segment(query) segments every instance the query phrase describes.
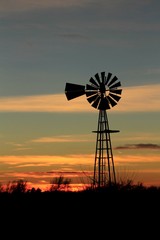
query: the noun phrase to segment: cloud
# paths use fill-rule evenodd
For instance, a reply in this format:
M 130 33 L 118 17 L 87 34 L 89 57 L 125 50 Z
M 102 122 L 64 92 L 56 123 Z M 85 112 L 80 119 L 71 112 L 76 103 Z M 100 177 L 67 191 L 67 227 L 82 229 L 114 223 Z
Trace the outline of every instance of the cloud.
M 29 166 L 36 166 L 38 167 L 40 165 L 48 166 L 63 165 L 67 164 L 68 166 L 72 165 L 83 164 L 85 161 L 85 164 L 89 164 L 89 163 L 93 162 L 94 156 L 95 155 L 87 155 L 81 154 L 83 155 L 69 155 L 63 156 L 57 155 L 53 156 L 47 155 L 18 155 L 0 156 L 0 164 L 6 164 L 13 167 L 14 167 L 15 164 L 15 167 L 20 166 L 18 167 Z
M 140 144 L 127 144 L 123 146 L 118 146 L 114 149 L 160 149 L 160 145 L 148 143 L 144 144 L 142 143 L 138 143 Z
M 160 68 L 150 68 L 146 71 L 146 75 L 160 75 Z
M 63 135 L 59 136 L 47 137 L 43 137 L 31 140 L 33 141 L 31 142 L 40 143 L 53 143 L 57 142 L 55 143 L 68 142 L 84 142 L 93 141 L 90 138 L 91 135 L 87 134 L 89 135 L 84 135 L 85 134 L 81 135 Z
M 156 84 L 154 85 L 150 85 L 131 87 L 125 88 L 123 89 L 122 98 L 119 103 L 117 108 L 113 109 L 113 111 L 132 112 L 155 112 L 160 111 L 160 93 L 159 95 L 160 88 L 160 84 Z
M 49 94 L 51 95 L 44 95 L 30 96 L 10 97 L 4 97 L 0 98 L 0 111 L 3 112 L 72 112 L 76 111 L 76 108 L 79 112 L 88 111 L 91 107 L 87 104 L 84 105 L 80 98 L 75 101 L 72 102 L 72 104 L 69 103 L 64 95 L 65 94 L 59 94 L 55 95 Z
M 127 1 L 126 0 L 122 0 L 118 2 L 113 2 L 112 0 L 108 0 L 107 2 L 102 0 L 97 2 L 94 0 L 80 0 L 82 1 L 76 0 L 31 0 L 6 0 L 1 0 L 0 5 L 0 12 L 11 12 L 26 11 L 34 9 L 56 8 L 63 8 L 78 7 L 87 5 L 95 7 L 103 7 L 107 6 L 107 8 L 113 11 L 113 9 L 119 9 L 119 6 L 123 4 L 126 5 Z M 134 4 L 133 7 L 135 4 L 134 2 Z
M 49 171 L 53 171 L 57 170 L 60 171 L 65 168 L 65 170 L 67 166 L 67 172 L 69 168 L 71 170 L 69 171 L 74 171 L 81 170 L 81 166 L 89 166 L 92 168 L 94 161 L 95 155 L 93 154 L 71 154 L 67 155 L 63 155 L 65 156 L 57 155 L 18 155 L 0 156 L 0 165 L 4 164 L 8 166 L 10 170 L 12 166 L 13 171 L 18 168 L 26 167 L 27 172 L 28 170 L 27 166 L 34 166 L 37 170 L 38 172 L 41 170 L 38 170 L 41 165 L 49 167 Z M 144 163 L 144 164 L 149 163 L 154 165 L 154 163 L 160 163 L 160 159 L 159 155 L 154 154 L 150 155 L 144 154 L 131 155 L 115 154 L 114 157 L 114 161 L 116 166 L 123 165 L 123 166 L 137 163 L 137 164 Z M 58 168 L 56 167 L 59 166 Z
M 0 12 L 4 13 L 5 12 L 13 12 L 26 11 L 34 9 L 38 9 L 53 8 L 61 8 L 78 7 L 90 2 L 89 0 L 80 0 L 82 1 L 76 0 L 38 0 L 6 0 L 1 0 L 0 5 Z
M 52 94 L 48 95 L 25 96 L 13 97 L 0 97 L 0 112 L 62 112 L 91 112 L 95 113 L 95 108 L 91 107 L 87 100 L 85 95 L 77 98 L 70 101 L 67 100 L 65 94 Z M 156 84 L 154 85 L 150 85 L 131 87 L 124 87 L 122 93 L 122 97 L 116 106 L 112 108 L 112 112 L 160 112 L 160 84 Z
M 128 135 L 128 133 L 127 132 L 123 134 L 123 136 L 118 135 L 116 136 L 116 140 L 126 143 L 127 142 L 146 142 L 149 140 L 147 139 L 152 139 L 152 141 L 159 142 L 159 132 L 155 132 L 147 133 L 139 131 L 137 131 L 139 132 L 135 131 L 131 133 L 133 134 L 132 135 Z
M 12 142 L 7 142 L 8 145 L 11 145 L 15 147 L 14 150 L 15 151 L 23 151 L 31 149 L 30 147 L 25 147 L 25 144 L 21 144 Z

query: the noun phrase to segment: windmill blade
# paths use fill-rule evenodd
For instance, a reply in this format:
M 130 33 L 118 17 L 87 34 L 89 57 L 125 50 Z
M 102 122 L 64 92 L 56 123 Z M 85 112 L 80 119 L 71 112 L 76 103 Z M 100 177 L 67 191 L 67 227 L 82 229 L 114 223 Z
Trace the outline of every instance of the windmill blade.
M 109 102 L 107 98 L 105 97 L 106 98 L 101 98 L 100 103 L 98 107 L 99 110 L 103 110 L 110 109 Z
M 102 83 L 105 83 L 105 72 L 101 72 L 101 75 Z
M 97 97 L 94 102 L 93 101 L 92 107 L 97 108 L 97 107 L 99 104 L 100 100 L 100 96 L 98 94 Z
M 86 94 L 87 97 L 95 95 L 97 95 L 97 92 L 89 91 L 87 91 Z
M 101 81 L 100 80 L 99 74 L 97 73 L 96 72 L 95 77 L 96 79 L 100 86 Z
M 85 86 L 76 84 L 68 83 L 66 83 L 65 89 L 65 93 L 68 100 L 70 100 L 78 97 L 85 94 Z
M 116 105 L 118 103 L 109 96 L 111 95 L 108 95 L 107 98 L 112 107 Z
M 89 81 L 96 87 L 100 87 L 99 86 L 93 78 L 91 77 Z
M 98 88 L 97 90 L 97 87 L 87 84 L 86 85 L 86 91 L 90 91 L 91 90 L 93 92 L 97 92 Z
M 115 88 L 120 87 L 122 85 L 120 84 L 122 83 L 118 82 L 113 85 L 109 87 L 109 90 Z
M 105 82 L 105 85 L 107 85 L 112 75 L 113 74 L 109 72 Z
M 121 95 L 122 91 L 122 89 L 110 89 L 111 94 L 112 93 Z
M 88 102 L 90 102 L 91 103 L 97 99 L 98 95 L 99 94 L 94 94 L 93 96 L 93 93 L 91 97 L 88 93 L 85 94 L 89 97 L 87 98 Z
M 118 79 L 115 75 L 112 80 L 108 83 L 108 88 L 110 86 L 118 80 Z
M 117 95 L 111 94 L 113 93 L 109 93 L 109 97 L 110 96 L 115 100 L 118 102 L 119 101 L 121 97 Z

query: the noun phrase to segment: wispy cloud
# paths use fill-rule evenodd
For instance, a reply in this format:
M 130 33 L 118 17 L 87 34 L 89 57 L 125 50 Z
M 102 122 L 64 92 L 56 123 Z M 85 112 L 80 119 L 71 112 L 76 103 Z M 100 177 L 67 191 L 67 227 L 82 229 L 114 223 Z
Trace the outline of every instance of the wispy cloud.
M 160 149 L 160 145 L 156 144 L 147 143 L 147 144 L 140 143 L 138 144 L 127 144 L 123 146 L 118 146 L 114 149 Z
M 60 136 L 46 137 L 36 138 L 38 139 L 33 139 L 32 142 L 39 143 L 53 143 L 57 142 L 55 143 L 68 142 L 85 142 L 92 141 L 90 136 L 92 135 L 62 135 Z
M 156 85 L 151 85 L 139 86 L 124 88 L 122 95 L 122 99 L 119 101 L 121 101 L 115 109 L 112 110 L 115 111 L 134 112 L 153 112 L 160 111 L 160 97 L 159 93 L 160 89 L 160 84 L 154 84 Z
M 11 12 L 26 11 L 34 9 L 38 9 L 53 8 L 67 8 L 76 6 L 77 7 L 82 6 L 87 3 L 91 1 L 87 0 L 80 0 L 82 1 L 74 0 L 36 0 L 16 0 L 12 1 L 12 0 L 7 1 L 5 0 L 1 0 L 0 5 L 0 12 Z
M 116 135 L 115 140 L 118 140 L 120 142 L 127 143 L 125 142 L 132 143 L 137 142 L 141 142 L 145 143 L 149 141 L 147 140 L 150 139 L 154 142 L 159 142 L 160 137 L 159 136 L 159 132 L 157 132 L 147 133 L 139 131 L 136 131 L 132 132 L 132 134 L 128 134 L 127 132 L 122 135 L 124 136 Z
M 77 98 L 70 101 L 66 100 L 65 94 L 55 94 L 51 95 L 44 95 L 30 96 L 8 97 L 0 97 L 0 112 L 95 112 L 95 109 L 92 107 L 90 105 L 86 99 L 86 96 L 82 96 Z M 123 88 L 122 97 L 118 104 L 111 110 L 114 112 L 160 112 L 160 84 L 156 84 L 154 85 L 149 85 Z
M 14 146 L 14 151 L 23 151 L 31 149 L 32 148 L 28 147 L 24 144 L 12 142 L 8 142 L 5 144 Z
M 78 112 L 87 111 L 90 109 L 90 106 L 86 104 L 84 106 L 84 100 L 80 99 L 82 98 L 77 99 L 70 104 L 67 100 L 64 94 L 57 94 L 53 95 L 48 95 L 30 96 L 10 97 L 8 97 L 0 98 L 0 111 L 3 112 L 54 112 L 72 112 L 76 111 L 76 108 Z
M 142 21 L 142 12 L 145 12 L 146 7 L 153 6 L 152 2 L 148 0 L 142 1 L 135 0 L 134 3 L 123 0 L 116 1 L 108 0 L 107 1 L 103 0 L 98 1 L 92 0 L 44 0 L 13 0 L 15 1 L 10 0 L 6 1 L 7 0 L 1 0 L 0 5 L 0 11 L 1 15 L 7 13 L 28 11 L 37 10 L 55 9 L 62 20 L 64 16 L 61 14 L 61 8 L 67 10 L 73 8 L 77 8 L 78 12 L 84 10 L 80 8 L 85 6 L 85 11 L 83 12 L 83 16 L 82 20 L 86 19 L 85 20 L 87 25 L 90 29 L 94 28 L 95 29 L 101 29 L 101 28 L 109 30 L 125 32 L 131 31 L 133 34 L 133 31 L 160 31 L 160 24 L 156 22 L 152 21 L 146 22 L 148 21 Z M 66 37 L 79 37 L 83 40 L 86 38 L 81 35 L 79 36 L 74 33 L 70 35 L 61 34 Z M 88 17 L 89 11 L 91 16 L 94 15 L 94 18 L 92 18 L 92 21 L 88 21 Z M 130 13 L 136 12 L 135 18 L 130 18 Z M 127 17 L 127 21 L 119 17 L 120 13 L 126 17 Z M 97 14 L 92 14 L 97 10 L 102 16 L 102 18 Z M 107 42 L 107 44 L 112 44 L 116 40 L 112 39 L 111 41 Z M 77 25 L 75 26 L 75 22 L 71 20 L 70 25 L 71 25 L 77 27 Z M 104 15 L 106 12 L 109 17 L 105 19 Z M 109 39 L 107 34 L 107 39 L 105 39 L 104 43 Z M 84 27 L 84 21 L 80 27 Z M 125 44 L 128 44 L 126 40 Z M 114 13 L 114 18 L 113 15 L 113 11 Z M 120 43 L 123 44 L 123 42 Z
M 68 166 L 80 164 L 89 164 L 94 161 L 91 160 L 94 158 L 93 155 L 91 155 L 85 154 L 87 155 L 81 154 L 83 155 L 69 155 L 63 156 L 57 155 L 53 156 L 47 155 L 20 155 L 18 156 L 14 155 L 4 156 L 0 156 L 0 164 L 6 164 L 9 166 L 15 167 L 14 166 L 15 164 L 16 168 L 18 166 L 22 167 L 25 166 L 37 166 L 40 164 L 47 166 L 54 166 L 58 164 L 59 166 L 67 164 Z
M 158 75 L 159 77 L 160 73 L 160 68 L 150 68 L 146 71 L 146 75 Z
M 57 155 L 20 155 L 4 156 L 0 156 L 0 165 L 4 164 L 8 166 L 8 169 L 14 171 L 19 168 L 23 168 L 24 169 L 29 170 L 28 166 L 35 166 L 34 170 L 40 171 L 38 166 L 44 166 L 49 167 L 47 171 L 60 171 L 66 169 L 67 172 L 69 168 L 70 170 L 71 171 L 82 171 L 81 167 L 83 166 L 83 171 L 88 166 L 90 166 L 90 170 L 91 170 L 94 163 L 94 158 L 95 158 L 94 154 L 70 154 L 65 156 Z M 114 159 L 115 165 L 118 166 L 125 166 L 144 163 L 145 168 L 145 164 L 149 163 L 153 165 L 154 167 L 154 163 L 160 163 L 160 159 L 159 155 L 155 154 L 145 154 L 147 155 L 141 154 L 133 155 L 131 154 L 127 155 L 119 154 L 115 154 Z

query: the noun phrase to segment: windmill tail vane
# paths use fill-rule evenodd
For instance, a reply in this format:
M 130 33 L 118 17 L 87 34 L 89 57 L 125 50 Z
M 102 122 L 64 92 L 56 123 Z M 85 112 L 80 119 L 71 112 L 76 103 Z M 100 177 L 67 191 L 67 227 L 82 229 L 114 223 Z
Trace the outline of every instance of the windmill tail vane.
M 95 109 L 99 110 L 98 122 L 97 131 L 92 131 L 97 134 L 96 146 L 94 166 L 94 170 L 93 185 L 96 187 L 102 187 L 106 185 L 106 183 L 116 183 L 116 177 L 114 164 L 113 157 L 111 140 L 110 133 L 120 132 L 117 130 L 110 130 L 108 121 L 107 112 L 106 110 L 108 110 L 115 106 L 121 98 L 122 89 L 120 88 L 121 84 L 117 77 L 112 75 L 110 72 L 106 75 L 104 71 L 99 74 L 97 73 L 89 79 L 89 84 L 83 85 L 76 84 L 70 83 L 66 83 L 65 89 L 65 93 L 68 100 L 72 100 L 73 99 L 81 96 L 86 95 L 87 100 Z

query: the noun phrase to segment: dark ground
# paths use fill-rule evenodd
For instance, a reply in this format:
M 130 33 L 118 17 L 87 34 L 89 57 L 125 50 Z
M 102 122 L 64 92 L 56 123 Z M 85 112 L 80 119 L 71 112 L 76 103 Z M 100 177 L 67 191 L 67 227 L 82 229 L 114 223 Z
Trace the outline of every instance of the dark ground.
M 117 191 L 111 190 L 99 191 L 95 192 L 91 191 L 75 192 L 56 192 L 12 193 L 0 193 L 1 233 L 4 233 L 7 239 L 14 236 L 23 239 L 32 238 L 36 239 L 40 238 L 47 239 L 56 239 L 75 238 L 73 239 L 89 238 L 89 239 L 98 237 L 98 239 L 104 238 L 113 239 L 121 238 L 132 239 L 147 239 L 151 236 L 153 240 L 160 238 L 160 189 L 152 188 L 148 190 Z

